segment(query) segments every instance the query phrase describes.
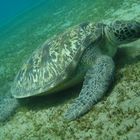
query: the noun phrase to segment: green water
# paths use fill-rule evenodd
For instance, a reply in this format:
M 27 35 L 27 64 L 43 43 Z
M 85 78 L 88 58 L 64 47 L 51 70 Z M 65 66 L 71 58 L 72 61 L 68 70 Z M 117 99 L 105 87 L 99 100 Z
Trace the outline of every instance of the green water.
M 38 5 L 30 9 L 29 7 L 24 13 L 20 13 L 6 24 L 0 27 L 1 34 L 0 32 L 0 94 L 2 95 L 7 94 L 8 96 L 9 92 L 10 86 L 16 74 L 25 60 L 29 57 L 32 52 L 47 39 L 53 36 L 62 32 L 69 27 L 85 21 L 104 22 L 112 21 L 117 19 L 134 20 L 140 21 L 140 1 L 136 0 L 89 0 L 52 0 L 48 1 L 44 1 Z M 56 123 L 52 124 L 48 122 L 44 125 L 49 125 L 50 129 L 45 127 L 42 123 L 34 122 L 35 124 L 34 128 L 32 128 L 31 120 L 30 116 L 26 110 L 27 116 L 27 120 L 26 120 L 25 116 L 21 122 L 19 121 L 15 127 L 12 121 L 5 126 L 3 136 L 1 140 L 14 140 L 18 139 L 25 140 L 46 140 L 65 139 L 67 138 L 75 140 L 81 137 L 81 140 L 95 140 L 89 136 L 88 135 L 86 125 L 80 121 L 79 122 L 84 127 L 80 126 L 76 127 L 76 124 L 72 124 L 72 128 L 67 129 L 68 124 L 63 126 Z M 101 131 L 97 131 L 95 137 L 99 138 L 100 132 Z M 19 110 L 23 116 L 24 109 Z M 18 130 L 20 125 L 22 127 L 23 131 Z M 64 133 L 65 130 L 70 132 L 70 138 L 68 133 Z M 27 127 L 29 124 L 29 130 L 25 125 L 27 121 Z M 139 131 L 140 127 L 139 127 L 134 131 Z M 82 134 L 82 130 L 88 138 Z M 16 130 L 20 133 L 15 134 Z M 20 118 L 16 117 L 14 121 Z M 13 127 L 16 129 L 12 131 Z M 56 127 L 58 130 L 56 133 Z M 0 129 L 1 131 L 3 124 Z M 40 112 L 37 114 L 40 115 Z M 40 116 L 35 115 L 36 117 Z M 74 133 L 74 136 L 71 135 Z M 20 112 L 18 115 L 20 116 Z M 107 139 L 111 139 L 111 137 Z

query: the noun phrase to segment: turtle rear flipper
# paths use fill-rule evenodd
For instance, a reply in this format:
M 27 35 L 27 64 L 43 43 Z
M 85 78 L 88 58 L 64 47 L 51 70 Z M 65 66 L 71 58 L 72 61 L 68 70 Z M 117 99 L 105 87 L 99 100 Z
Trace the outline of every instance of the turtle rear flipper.
M 13 98 L 9 96 L 0 96 L 0 122 L 4 122 L 6 120 L 14 113 L 16 109 L 19 105 L 19 103 L 17 99 L 15 98 Z
M 113 77 L 114 73 L 114 64 L 113 59 L 107 56 L 102 56 L 98 58 L 95 65 L 88 70 L 84 80 L 83 87 L 78 98 L 77 98 L 68 110 L 65 115 L 65 118 L 68 120 L 73 120 L 87 112 L 89 110 L 90 110 L 93 105 L 99 100 L 100 100 L 108 88 L 109 85 Z

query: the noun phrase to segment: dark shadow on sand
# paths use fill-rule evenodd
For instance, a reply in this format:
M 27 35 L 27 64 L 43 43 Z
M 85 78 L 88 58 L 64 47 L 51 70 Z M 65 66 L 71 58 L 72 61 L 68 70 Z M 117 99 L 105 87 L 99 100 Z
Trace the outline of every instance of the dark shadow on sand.
M 75 86 L 71 88 L 69 88 L 69 89 L 54 93 L 48 95 L 40 96 L 33 97 L 21 99 L 19 101 L 22 107 L 27 107 L 29 109 L 35 110 L 39 110 L 45 108 L 49 108 L 53 106 L 57 106 L 58 105 L 63 104 L 72 98 L 73 98 L 79 95 L 81 87 L 81 84 Z

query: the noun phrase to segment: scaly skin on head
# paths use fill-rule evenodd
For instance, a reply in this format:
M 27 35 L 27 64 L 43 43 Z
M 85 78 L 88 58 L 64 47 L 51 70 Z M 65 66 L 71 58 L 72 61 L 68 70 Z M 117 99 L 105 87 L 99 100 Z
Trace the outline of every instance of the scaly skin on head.
M 109 25 L 105 27 L 105 35 L 106 35 L 108 40 L 113 43 L 117 45 L 128 43 L 136 40 L 140 38 L 140 23 L 135 21 L 117 21 L 113 22 Z

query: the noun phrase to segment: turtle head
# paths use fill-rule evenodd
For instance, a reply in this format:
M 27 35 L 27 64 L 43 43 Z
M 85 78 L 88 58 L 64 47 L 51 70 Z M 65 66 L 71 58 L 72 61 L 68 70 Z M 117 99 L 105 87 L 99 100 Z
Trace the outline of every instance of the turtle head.
M 109 25 L 105 27 L 105 33 L 107 37 L 108 40 L 109 38 L 109 41 L 113 42 L 111 43 L 120 44 L 118 45 L 128 43 L 136 40 L 140 38 L 140 23 L 135 21 L 116 21 L 114 22 Z

